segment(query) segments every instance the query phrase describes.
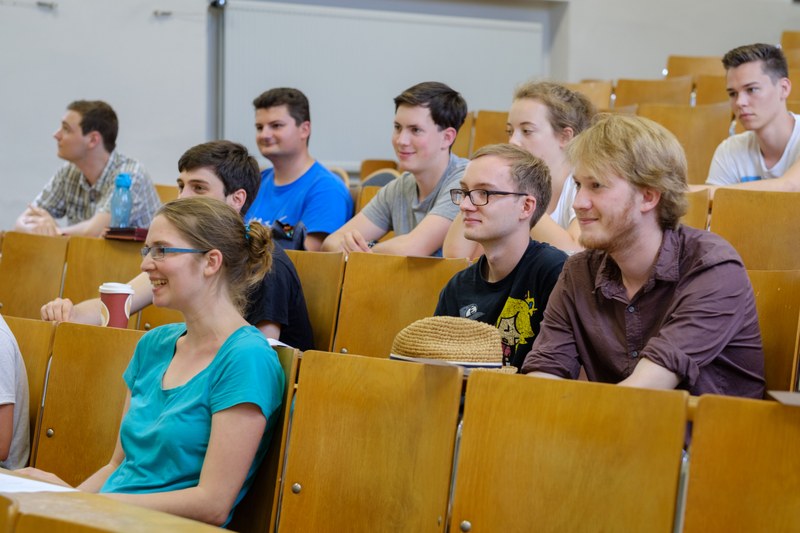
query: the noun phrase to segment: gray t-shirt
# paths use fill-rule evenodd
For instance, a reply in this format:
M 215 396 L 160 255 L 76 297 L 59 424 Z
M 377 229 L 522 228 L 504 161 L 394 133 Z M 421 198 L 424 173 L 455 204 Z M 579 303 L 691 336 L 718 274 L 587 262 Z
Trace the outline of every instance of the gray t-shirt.
M 0 405 L 14 404 L 12 438 L 8 458 L 4 461 L 0 461 L 0 467 L 11 470 L 25 467 L 28 460 L 30 448 L 29 415 L 29 395 L 27 374 L 17 342 L 2 316 L 0 316 Z
M 432 192 L 420 202 L 418 198 L 418 188 L 413 174 L 406 172 L 381 189 L 375 197 L 361 211 L 373 224 L 386 231 L 394 231 L 397 236 L 409 233 L 429 214 L 437 215 L 452 221 L 459 212 L 459 207 L 451 201 L 449 190 L 453 188 L 460 188 L 459 182 L 469 161 L 451 154 L 447 168 Z M 441 249 L 432 255 L 441 256 Z

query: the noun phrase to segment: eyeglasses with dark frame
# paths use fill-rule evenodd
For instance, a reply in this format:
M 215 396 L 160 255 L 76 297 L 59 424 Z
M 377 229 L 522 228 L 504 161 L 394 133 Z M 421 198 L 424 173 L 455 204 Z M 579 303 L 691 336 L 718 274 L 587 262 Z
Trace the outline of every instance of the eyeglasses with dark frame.
M 158 246 L 144 246 L 140 251 L 142 258 L 146 258 L 148 253 L 154 261 L 162 261 L 168 253 L 206 253 L 210 250 L 205 250 L 186 248 L 182 248 Z
M 528 196 L 528 194 L 515 192 L 477 189 L 470 190 L 460 189 L 450 189 L 450 194 L 452 202 L 456 205 L 461 205 L 465 198 L 469 197 L 471 203 L 475 206 L 482 206 L 488 204 L 490 196 L 499 195 L 503 195 Z

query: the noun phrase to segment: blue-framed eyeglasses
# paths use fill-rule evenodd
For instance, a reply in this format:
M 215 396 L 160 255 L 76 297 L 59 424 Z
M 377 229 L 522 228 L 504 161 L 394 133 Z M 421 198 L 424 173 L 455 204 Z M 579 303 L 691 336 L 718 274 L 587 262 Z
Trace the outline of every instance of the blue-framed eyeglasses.
M 205 250 L 186 248 L 182 248 L 158 246 L 146 246 L 140 249 L 141 257 L 145 258 L 149 253 L 153 260 L 160 261 L 164 259 L 166 254 L 171 253 L 207 253 L 209 250 Z
M 488 204 L 490 196 L 499 195 L 529 196 L 525 193 L 478 189 L 470 190 L 460 189 L 450 189 L 450 194 L 452 202 L 456 205 L 460 205 L 468 196 L 471 202 L 475 206 L 482 206 Z

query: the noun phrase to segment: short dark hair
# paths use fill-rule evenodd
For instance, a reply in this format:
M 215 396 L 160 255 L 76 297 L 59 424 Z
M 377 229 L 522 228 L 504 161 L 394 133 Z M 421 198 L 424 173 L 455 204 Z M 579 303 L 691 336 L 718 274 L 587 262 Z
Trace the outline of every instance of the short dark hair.
M 779 47 L 767 44 L 760 43 L 756 43 L 735 48 L 726 53 L 722 60 L 723 65 L 726 71 L 744 64 L 758 61 L 762 61 L 762 66 L 763 72 L 769 76 L 774 83 L 783 78 L 788 78 L 788 65 L 785 56 Z
M 425 107 L 429 109 L 433 121 L 440 130 L 451 127 L 458 131 L 464 122 L 467 112 L 467 105 L 462 95 L 442 82 L 423 82 L 409 88 L 394 98 L 395 112 L 402 105 L 417 107 Z
M 283 105 L 286 105 L 289 113 L 295 121 L 298 126 L 303 122 L 310 121 L 310 106 L 307 98 L 299 89 L 282 87 L 280 88 L 275 88 L 265 91 L 253 100 L 253 104 L 256 110 L 261 109 L 266 109 Z
M 241 210 L 242 216 L 246 213 L 256 196 L 261 182 L 259 168 L 257 162 L 243 145 L 225 140 L 218 140 L 197 145 L 187 150 L 180 158 L 178 164 L 179 172 L 190 171 L 202 168 L 209 168 L 223 183 L 225 196 L 229 195 L 240 189 L 245 190 L 246 198 Z
M 506 143 L 489 145 L 482 147 L 470 158 L 474 160 L 484 156 L 494 156 L 505 161 L 509 165 L 509 169 L 512 180 L 516 183 L 519 192 L 532 195 L 536 198 L 536 207 L 530 221 L 531 228 L 538 222 L 546 211 L 552 196 L 552 187 L 550 170 L 543 161 L 526 150 Z
M 110 105 L 103 101 L 76 100 L 70 103 L 67 107 L 68 110 L 73 111 L 81 115 L 80 127 L 84 135 L 96 130 L 103 139 L 104 148 L 110 153 L 115 149 L 118 132 L 118 119 L 116 113 Z

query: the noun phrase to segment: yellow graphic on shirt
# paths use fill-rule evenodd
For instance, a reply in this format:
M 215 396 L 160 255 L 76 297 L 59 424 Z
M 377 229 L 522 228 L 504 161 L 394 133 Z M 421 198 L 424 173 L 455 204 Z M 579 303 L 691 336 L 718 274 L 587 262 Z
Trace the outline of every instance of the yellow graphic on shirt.
M 530 297 L 530 293 L 528 292 L 525 299 L 508 298 L 498 318 L 496 325 L 500 331 L 503 343 L 504 357 L 508 359 L 512 358 L 518 345 L 527 345 L 534 335 L 531 323 L 531 318 L 536 310 L 534 299 Z

